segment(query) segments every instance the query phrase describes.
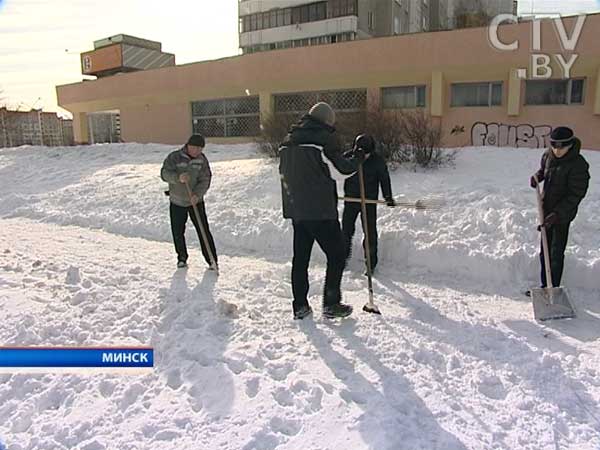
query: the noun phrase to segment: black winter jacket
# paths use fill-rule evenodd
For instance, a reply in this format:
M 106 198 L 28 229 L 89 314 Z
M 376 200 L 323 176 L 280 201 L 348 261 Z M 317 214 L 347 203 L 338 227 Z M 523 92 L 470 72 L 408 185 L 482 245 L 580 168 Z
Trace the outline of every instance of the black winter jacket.
M 335 169 L 341 173 L 347 175 L 353 174 L 358 169 L 358 162 L 354 159 L 345 159 L 340 151 L 334 128 L 306 114 L 297 124 L 293 126 L 279 149 L 280 162 L 279 167 L 282 190 L 283 217 L 295 220 L 338 220 L 336 181 L 332 179 L 328 162 L 332 163 Z
M 388 200 L 392 199 L 391 182 L 386 162 L 381 156 L 375 153 L 371 153 L 369 157 L 363 162 L 363 170 L 365 186 L 365 193 L 367 199 L 377 200 L 379 196 L 379 186 L 381 186 L 384 199 Z M 360 187 L 358 173 L 345 180 L 344 188 L 345 196 L 349 197 L 360 198 Z M 350 155 L 350 152 L 345 155 Z
M 580 139 L 576 139 L 572 147 L 566 155 L 561 158 L 556 158 L 550 149 L 543 154 L 540 169 L 537 173 L 538 180 L 544 181 L 543 198 L 543 209 L 546 216 L 553 212 L 558 214 L 560 223 L 566 224 L 575 219 L 580 202 L 585 196 L 588 188 L 590 176 L 589 171 L 589 165 L 580 153 L 581 145 Z

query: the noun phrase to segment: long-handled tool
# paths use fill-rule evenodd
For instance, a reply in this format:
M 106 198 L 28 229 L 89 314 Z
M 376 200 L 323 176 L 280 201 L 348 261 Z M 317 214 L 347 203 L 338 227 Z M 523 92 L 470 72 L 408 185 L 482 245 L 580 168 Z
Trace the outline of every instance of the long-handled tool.
M 366 206 L 367 201 L 366 200 L 364 180 L 363 164 L 362 161 L 359 165 L 358 171 L 360 191 L 361 214 L 365 243 L 365 249 L 367 264 L 367 273 L 369 297 L 368 303 L 363 306 L 363 311 L 375 314 L 381 314 L 379 308 L 375 305 L 373 297 L 372 276 L 372 271 L 370 250 L 368 226 Z
M 404 200 L 395 202 L 395 206 L 399 208 L 411 208 L 421 210 L 438 210 L 445 204 L 445 200 L 440 197 L 427 197 L 414 201 L 408 201 Z M 347 202 L 354 202 L 359 203 L 363 201 L 360 198 L 348 197 L 338 197 L 338 199 Z M 379 200 L 365 199 L 365 203 L 370 204 L 387 204 L 386 200 Z
M 207 236 L 206 230 L 205 230 L 196 204 L 192 202 L 193 193 L 190 187 L 188 182 L 185 182 L 189 198 L 193 208 L 196 218 L 198 222 L 201 234 L 201 237 L 209 255 L 210 263 L 215 270 L 218 275 L 218 266 Z
M 546 275 L 547 288 L 533 288 L 530 290 L 533 303 L 534 312 L 534 316 L 536 320 L 542 321 L 567 318 L 575 318 L 576 315 L 565 289 L 561 287 L 553 287 L 550 257 L 546 229 L 543 224 L 544 222 L 544 215 L 542 203 L 542 195 L 540 191 L 540 184 L 537 176 L 535 176 L 538 213 L 542 241 L 542 249 L 544 257 L 544 268 Z

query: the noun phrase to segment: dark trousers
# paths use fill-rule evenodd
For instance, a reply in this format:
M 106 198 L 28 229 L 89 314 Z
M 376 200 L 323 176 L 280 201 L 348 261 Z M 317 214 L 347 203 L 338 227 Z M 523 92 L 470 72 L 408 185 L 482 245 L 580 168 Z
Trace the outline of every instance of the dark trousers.
M 293 221 L 294 239 L 294 252 L 292 266 L 292 287 L 294 299 L 293 304 L 294 312 L 308 305 L 307 296 L 309 288 L 308 271 L 312 248 L 315 240 L 327 257 L 327 265 L 323 299 L 324 306 L 340 303 L 341 299 L 341 281 L 345 263 L 345 253 L 343 237 L 338 220 L 325 220 L 323 221 Z
M 342 228 L 346 245 L 346 254 L 348 259 L 351 255 L 352 241 L 356 228 L 356 220 L 359 214 L 362 220 L 361 206 L 360 203 L 350 202 L 345 202 L 342 221 Z M 368 235 L 370 251 L 371 267 L 373 271 L 377 265 L 378 261 L 377 205 L 371 204 L 367 204 L 366 208 Z M 364 238 L 363 241 L 363 247 L 365 255 L 365 267 L 366 265 L 366 247 Z
M 183 207 L 170 203 L 170 215 L 172 235 L 176 251 L 178 257 L 178 261 L 182 261 L 186 262 L 188 258 L 185 236 L 186 225 L 188 217 L 190 217 L 199 237 L 203 256 L 208 264 L 211 263 L 209 254 L 204 241 L 202 237 L 198 221 L 192 207 Z M 211 250 L 216 262 L 217 260 L 217 255 L 213 238 L 209 228 L 204 202 L 199 202 L 197 207 L 202 225 L 206 233 Z
M 550 260 L 550 264 L 553 286 L 554 287 L 560 287 L 564 264 L 564 254 L 567 243 L 570 223 L 565 224 L 557 224 L 546 228 Z M 544 262 L 544 257 L 543 250 L 540 243 L 541 280 L 541 287 L 547 287 L 547 283 Z

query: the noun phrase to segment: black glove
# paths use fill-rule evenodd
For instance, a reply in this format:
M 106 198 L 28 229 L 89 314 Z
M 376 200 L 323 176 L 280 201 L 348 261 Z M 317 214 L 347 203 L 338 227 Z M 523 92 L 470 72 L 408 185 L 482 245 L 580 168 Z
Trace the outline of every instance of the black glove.
M 544 222 L 543 224 L 538 226 L 538 231 L 541 231 L 542 226 L 543 227 L 547 228 L 552 226 L 558 224 L 559 220 L 559 217 L 557 213 L 553 212 L 549 214 L 544 218 Z
M 355 148 L 353 154 L 354 152 L 354 156 L 357 160 L 357 161 L 361 163 L 364 162 L 366 156 L 364 150 L 361 148 Z
M 534 188 L 534 190 L 537 186 L 537 182 L 535 176 L 531 176 L 530 180 L 530 184 L 531 188 Z
M 389 207 L 395 207 L 396 205 L 396 203 L 394 199 L 393 198 L 389 198 L 387 199 L 386 200 L 386 205 Z
M 552 212 L 545 217 L 544 222 L 544 226 L 547 227 L 558 224 L 559 220 L 559 217 L 557 213 L 553 212 Z

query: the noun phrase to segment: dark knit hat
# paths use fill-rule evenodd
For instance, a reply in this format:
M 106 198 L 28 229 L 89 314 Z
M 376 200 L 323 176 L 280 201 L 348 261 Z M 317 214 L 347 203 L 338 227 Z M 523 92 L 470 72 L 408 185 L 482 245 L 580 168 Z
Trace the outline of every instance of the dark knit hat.
M 190 145 L 200 147 L 205 147 L 205 137 L 199 134 L 194 134 L 187 140 L 187 145 Z
M 335 113 L 329 104 L 323 102 L 319 102 L 312 107 L 309 112 L 309 115 L 326 124 L 330 126 L 334 126 L 336 118 Z
M 360 148 L 367 154 L 371 153 L 375 151 L 375 142 L 372 136 L 365 134 L 359 134 L 355 139 L 354 144 L 355 148 Z
M 560 146 L 561 147 L 565 147 L 571 145 L 574 141 L 574 134 L 573 130 L 567 127 L 556 127 L 551 133 L 550 137 L 551 145 L 556 147 Z

